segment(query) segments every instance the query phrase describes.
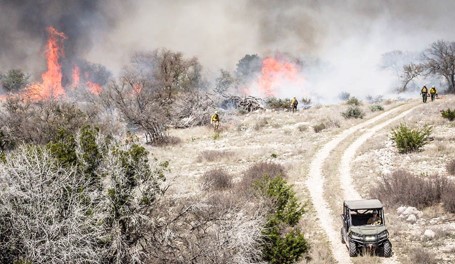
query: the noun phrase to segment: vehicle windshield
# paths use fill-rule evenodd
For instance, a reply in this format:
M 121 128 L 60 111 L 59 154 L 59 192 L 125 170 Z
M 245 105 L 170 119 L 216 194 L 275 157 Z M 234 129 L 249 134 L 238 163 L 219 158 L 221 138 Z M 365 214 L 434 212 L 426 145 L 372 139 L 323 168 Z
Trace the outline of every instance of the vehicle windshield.
M 351 222 L 353 226 L 376 225 L 381 225 L 383 224 L 382 217 L 382 209 L 370 209 L 366 210 L 362 209 L 364 210 L 350 210 Z

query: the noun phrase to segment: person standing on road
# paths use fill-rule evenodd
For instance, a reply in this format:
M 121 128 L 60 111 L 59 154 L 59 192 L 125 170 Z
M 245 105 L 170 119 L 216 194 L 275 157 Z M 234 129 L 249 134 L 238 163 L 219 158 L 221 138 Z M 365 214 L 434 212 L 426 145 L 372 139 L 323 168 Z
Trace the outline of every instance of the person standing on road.
M 436 86 L 432 86 L 432 87 L 429 92 L 430 93 L 431 101 L 435 101 L 434 100 L 437 95 L 437 91 L 435 87 Z
M 428 94 L 428 90 L 426 86 L 427 85 L 424 85 L 421 90 L 422 100 L 423 98 L 423 103 L 426 103 L 427 101 Z

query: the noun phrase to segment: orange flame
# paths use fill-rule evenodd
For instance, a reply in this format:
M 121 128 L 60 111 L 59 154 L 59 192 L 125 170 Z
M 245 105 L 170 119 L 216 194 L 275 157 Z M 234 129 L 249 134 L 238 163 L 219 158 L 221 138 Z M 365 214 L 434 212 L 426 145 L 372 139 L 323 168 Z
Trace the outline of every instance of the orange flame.
M 80 70 L 78 66 L 74 66 L 72 72 L 72 88 L 75 89 L 79 86 L 80 82 Z
M 47 29 L 49 36 L 47 44 L 46 53 L 45 51 L 47 62 L 47 71 L 42 74 L 42 83 L 38 83 L 32 84 L 26 88 L 26 95 L 32 100 L 42 100 L 61 97 L 66 94 L 62 86 L 62 75 L 61 66 L 59 62 L 59 56 L 64 55 L 62 45 L 63 40 L 67 38 L 63 33 L 58 31 L 52 27 L 48 27 Z
M 294 83 L 303 81 L 299 74 L 299 70 L 297 65 L 293 63 L 286 61 L 280 61 L 274 58 L 269 57 L 263 60 L 262 65 L 261 75 L 259 81 L 259 87 L 262 93 L 267 96 L 277 96 L 277 90 L 282 82 L 289 82 Z
M 88 87 L 90 92 L 95 95 L 99 95 L 102 91 L 103 90 L 102 88 L 99 84 L 89 81 L 87 81 L 87 87 Z

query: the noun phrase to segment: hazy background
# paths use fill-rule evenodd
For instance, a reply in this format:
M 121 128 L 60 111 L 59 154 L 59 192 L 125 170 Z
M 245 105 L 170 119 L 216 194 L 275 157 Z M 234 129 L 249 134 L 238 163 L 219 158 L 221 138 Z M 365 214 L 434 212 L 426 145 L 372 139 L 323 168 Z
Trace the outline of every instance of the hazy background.
M 72 60 L 83 59 L 104 65 L 116 75 L 128 61 L 131 54 L 139 50 L 151 50 L 162 47 L 181 52 L 188 57 L 196 56 L 203 65 L 207 78 L 214 78 L 221 68 L 233 71 L 239 59 L 248 54 L 257 54 L 262 57 L 281 52 L 297 58 L 308 58 L 319 63 L 304 68 L 302 74 L 306 81 L 303 87 L 284 89 L 279 96 L 300 96 L 309 94 L 314 97 L 334 98 L 343 90 L 357 96 L 384 94 L 392 90 L 397 78 L 389 71 L 381 70 L 379 66 L 383 54 L 393 50 L 420 52 L 433 42 L 441 39 L 453 41 L 455 33 L 452 29 L 455 19 L 451 11 L 455 9 L 455 1 L 393 0 L 370 1 L 354 0 L 307 0 L 238 0 L 234 1 L 220 0 L 171 0 L 167 1 L 149 0 L 75 0 L 71 1 L 49 0 L 0 0 L 0 71 L 19 67 L 39 78 L 39 73 L 46 69 L 43 53 L 46 36 L 45 27 L 52 25 L 69 36 L 65 43 L 65 60 L 69 65 Z

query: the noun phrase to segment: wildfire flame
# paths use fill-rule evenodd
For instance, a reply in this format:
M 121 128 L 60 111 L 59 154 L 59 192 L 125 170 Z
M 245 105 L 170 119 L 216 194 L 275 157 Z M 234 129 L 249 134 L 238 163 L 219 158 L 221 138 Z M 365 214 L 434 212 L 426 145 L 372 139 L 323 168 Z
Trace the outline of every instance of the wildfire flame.
M 89 92 L 95 95 L 99 95 L 102 91 L 102 87 L 98 84 L 94 82 L 90 81 L 92 75 L 88 72 L 84 72 L 83 77 L 84 82 Z M 72 84 L 72 88 L 74 89 L 78 88 L 81 82 L 81 76 L 80 69 L 77 65 L 73 67 L 72 76 L 72 80 L 73 80 Z
M 86 81 L 88 82 L 86 83 L 88 88 L 91 93 L 95 95 L 99 95 L 102 91 L 102 87 L 100 85 L 90 81 Z
M 24 97 L 32 101 L 38 101 L 61 98 L 66 95 L 64 87 L 62 85 L 62 70 L 60 62 L 60 57 L 64 56 L 63 45 L 63 41 L 67 39 L 64 33 L 58 31 L 52 27 L 47 27 L 48 37 L 45 54 L 47 65 L 47 71 L 42 74 L 42 83 L 34 83 L 27 86 L 23 92 L 19 94 L 20 97 Z M 72 80 L 71 87 L 73 90 L 79 87 L 82 81 L 85 84 L 89 92 L 98 96 L 102 91 L 102 86 L 92 81 L 91 74 L 88 72 L 84 72 L 83 78 L 81 81 L 80 69 L 78 66 L 74 66 L 72 72 Z M 8 95 L 6 96 L 0 96 L 0 100 L 3 100 L 9 97 Z
M 79 86 L 80 82 L 80 70 L 78 66 L 74 66 L 72 72 L 72 88 L 75 89 Z
M 263 60 L 262 65 L 261 74 L 258 81 L 260 92 L 264 95 L 268 97 L 277 96 L 280 90 L 287 89 L 283 85 L 287 86 L 288 85 L 293 87 L 297 86 L 302 88 L 303 82 L 303 77 L 299 73 L 299 67 L 294 63 L 288 61 L 276 59 L 277 58 L 268 57 Z
M 42 74 L 42 83 L 37 83 L 29 85 L 26 90 L 26 95 L 32 100 L 42 100 L 54 98 L 55 99 L 65 95 L 65 91 L 62 85 L 62 75 L 61 66 L 59 60 L 60 56 L 63 56 L 64 54 L 62 46 L 64 40 L 67 38 L 64 33 L 58 31 L 52 27 L 48 27 L 47 30 L 49 36 L 45 53 L 47 62 L 47 71 Z

